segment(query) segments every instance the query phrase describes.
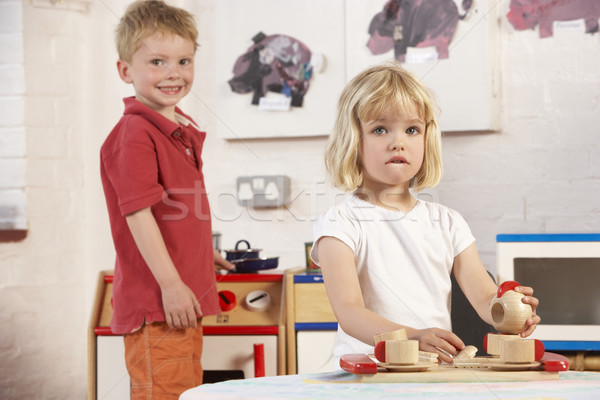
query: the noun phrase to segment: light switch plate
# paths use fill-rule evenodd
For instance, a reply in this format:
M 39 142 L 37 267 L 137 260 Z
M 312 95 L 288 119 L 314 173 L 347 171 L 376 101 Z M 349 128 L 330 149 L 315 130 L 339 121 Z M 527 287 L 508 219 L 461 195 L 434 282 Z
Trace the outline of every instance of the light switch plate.
M 246 176 L 238 177 L 236 185 L 238 204 L 245 207 L 262 208 L 274 208 L 286 205 L 290 195 L 290 178 L 283 175 L 263 175 L 261 176 Z

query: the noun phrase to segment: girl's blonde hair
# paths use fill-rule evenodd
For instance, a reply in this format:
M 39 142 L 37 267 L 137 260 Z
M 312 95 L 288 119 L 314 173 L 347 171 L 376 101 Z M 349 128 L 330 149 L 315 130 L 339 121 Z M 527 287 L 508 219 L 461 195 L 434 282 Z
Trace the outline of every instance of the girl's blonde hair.
M 360 142 L 361 136 L 360 121 L 369 121 L 374 120 L 389 112 L 398 112 L 404 115 L 410 110 L 415 110 L 426 123 L 424 160 L 422 166 L 411 182 L 411 187 L 417 190 L 434 186 L 439 182 L 442 172 L 441 149 L 441 135 L 436 116 L 437 107 L 432 94 L 419 80 L 397 63 L 388 63 L 372 67 L 360 73 L 348 83 L 340 96 L 334 130 L 330 136 L 325 155 L 325 166 L 335 186 L 345 191 L 354 190 L 362 184 L 363 176 L 360 160 Z
M 128 6 L 115 31 L 115 38 L 119 59 L 130 62 L 133 55 L 141 46 L 142 40 L 157 33 L 164 36 L 177 35 L 192 42 L 196 51 L 198 33 L 193 15 L 183 9 L 171 6 L 160 0 L 138 0 Z

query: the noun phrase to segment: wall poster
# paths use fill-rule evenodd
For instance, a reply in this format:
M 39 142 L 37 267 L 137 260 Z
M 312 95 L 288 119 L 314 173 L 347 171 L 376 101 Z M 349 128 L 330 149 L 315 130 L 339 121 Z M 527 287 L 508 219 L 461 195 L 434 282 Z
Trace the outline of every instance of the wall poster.
M 497 21 L 500 11 L 500 2 L 484 0 L 382 0 L 376 1 L 346 0 L 347 19 L 346 29 L 347 49 L 347 76 L 351 77 L 370 65 L 396 58 L 403 62 L 403 66 L 422 80 L 436 95 L 441 112 L 440 124 L 443 131 L 486 131 L 498 129 L 498 109 L 499 67 L 496 41 Z
M 534 30 L 539 24 L 539 37 L 542 38 L 552 37 L 555 29 L 564 30 L 580 30 L 589 34 L 593 34 L 599 31 L 600 5 L 600 1 L 596 0 L 565 0 L 561 1 L 547 0 L 511 0 L 507 17 L 509 21 L 516 30 L 525 30 L 529 29 Z
M 215 3 L 216 22 L 217 108 L 219 137 L 230 139 L 311 136 L 328 135 L 333 126 L 337 100 L 345 83 L 345 72 L 343 0 L 306 0 L 300 1 L 262 0 L 220 0 Z
M 312 136 L 328 135 L 333 126 L 338 98 L 346 82 L 362 70 L 372 65 L 396 59 L 421 79 L 435 93 L 441 110 L 440 123 L 443 131 L 488 131 L 498 129 L 498 87 L 497 20 L 500 14 L 500 3 L 483 0 L 315 0 L 292 1 L 273 0 L 219 0 L 215 5 L 216 23 L 217 107 L 219 136 L 226 139 Z

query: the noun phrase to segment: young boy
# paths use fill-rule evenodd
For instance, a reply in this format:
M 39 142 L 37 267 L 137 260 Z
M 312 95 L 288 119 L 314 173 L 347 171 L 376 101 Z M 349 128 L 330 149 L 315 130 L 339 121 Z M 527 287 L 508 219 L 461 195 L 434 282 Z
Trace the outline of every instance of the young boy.
M 202 342 L 201 316 L 220 313 L 216 289 L 214 263 L 226 269 L 232 269 L 233 265 L 225 260 L 213 249 L 210 212 L 202 172 L 201 150 L 206 133 L 199 131 L 192 119 L 175 106 L 190 90 L 193 82 L 197 32 L 193 16 L 184 10 L 169 6 L 159 0 L 144 0 L 130 4 L 116 29 L 116 41 L 119 57 L 116 66 L 123 82 L 134 85 L 135 97 L 125 98 L 125 113 L 101 147 L 101 175 L 116 253 L 113 293 L 114 311 L 111 326 L 114 333 L 124 335 L 126 363 L 131 380 L 132 399 L 177 399 L 182 392 L 203 382 L 201 362 Z

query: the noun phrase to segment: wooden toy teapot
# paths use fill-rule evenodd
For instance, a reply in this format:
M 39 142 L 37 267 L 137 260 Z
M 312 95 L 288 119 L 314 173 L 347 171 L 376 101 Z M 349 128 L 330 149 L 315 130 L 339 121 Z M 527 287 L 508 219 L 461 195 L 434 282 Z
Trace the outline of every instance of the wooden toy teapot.
M 497 296 L 490 302 L 490 311 L 492 318 L 494 327 L 498 332 L 508 334 L 517 334 L 523 331 L 526 321 L 532 316 L 532 309 L 530 305 L 522 302 L 524 295 L 513 290 L 516 287 L 521 285 L 515 281 L 505 281 L 498 288 Z

